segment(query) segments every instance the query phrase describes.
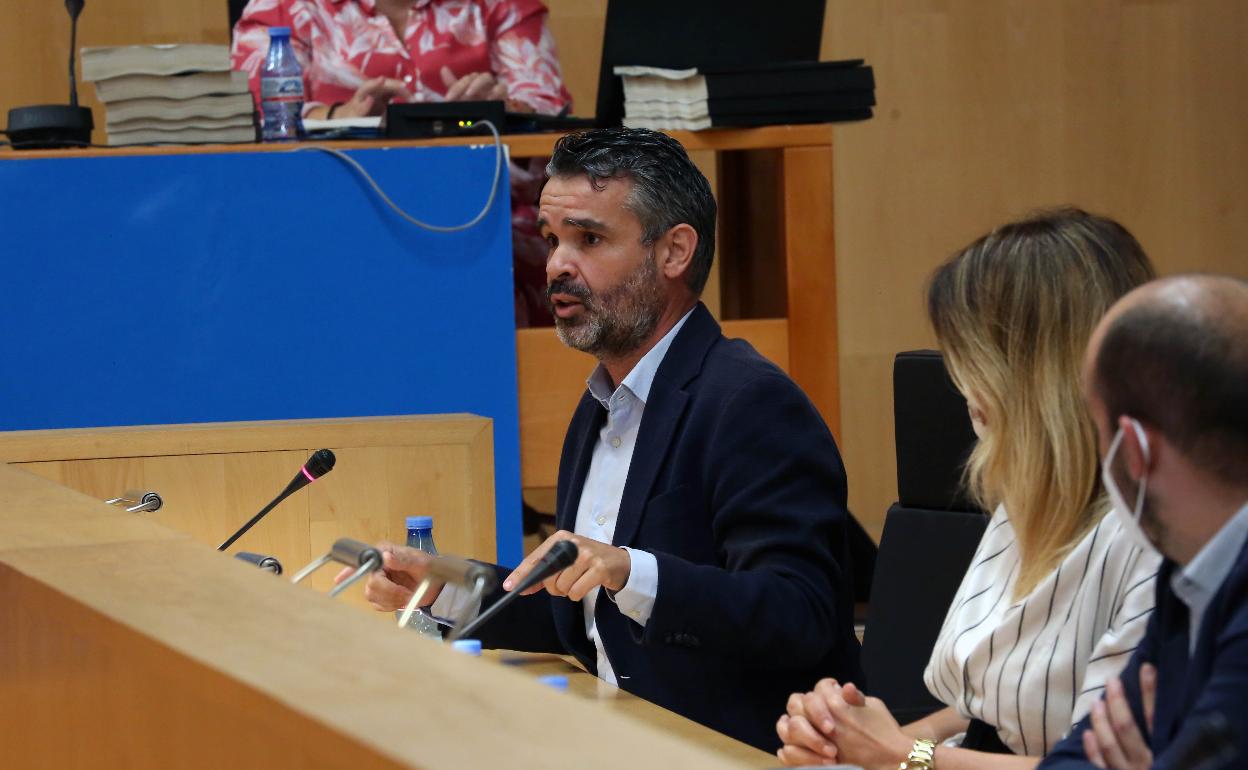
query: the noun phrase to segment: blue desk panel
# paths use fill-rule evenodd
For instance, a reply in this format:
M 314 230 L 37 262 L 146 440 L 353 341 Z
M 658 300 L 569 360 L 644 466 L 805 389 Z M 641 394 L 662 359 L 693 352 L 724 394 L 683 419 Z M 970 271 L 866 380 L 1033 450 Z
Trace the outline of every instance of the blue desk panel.
M 520 484 L 515 337 L 507 174 L 487 218 L 466 233 L 429 233 L 402 220 L 341 160 L 320 152 L 305 151 L 103 157 L 0 161 L 0 221 L 5 347 L 0 385 L 0 430 L 458 412 L 486 415 L 494 420 L 499 560 L 512 565 L 521 559 Z M 465 222 L 480 210 L 488 194 L 496 155 L 492 146 L 361 150 L 350 152 L 400 206 L 418 218 L 441 225 Z

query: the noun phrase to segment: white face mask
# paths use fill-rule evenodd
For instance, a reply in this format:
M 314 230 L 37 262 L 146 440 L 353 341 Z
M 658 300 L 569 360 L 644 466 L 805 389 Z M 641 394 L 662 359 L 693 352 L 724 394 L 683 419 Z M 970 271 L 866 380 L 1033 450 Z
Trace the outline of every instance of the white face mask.
M 1118 519 L 1125 534 L 1139 547 L 1147 553 L 1157 551 L 1156 547 L 1148 537 L 1140 523 L 1147 484 L 1147 467 L 1150 457 L 1149 444 L 1145 433 L 1137 421 L 1131 418 L 1131 426 L 1135 432 L 1140 444 L 1146 466 L 1144 475 L 1141 477 L 1134 507 L 1129 509 L 1110 471 L 1111 465 L 1124 434 L 1123 429 L 1119 429 L 1111 443 L 1102 465 L 1102 481 L 1111 499 L 1113 513 Z

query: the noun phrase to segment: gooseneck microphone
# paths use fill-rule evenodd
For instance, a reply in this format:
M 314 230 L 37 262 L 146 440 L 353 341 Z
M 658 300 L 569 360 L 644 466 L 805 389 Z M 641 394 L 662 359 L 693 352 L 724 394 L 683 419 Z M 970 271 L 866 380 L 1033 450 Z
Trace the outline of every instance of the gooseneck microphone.
M 76 45 L 76 31 L 78 18 L 84 8 L 85 0 L 65 0 L 65 5 L 71 19 L 71 39 L 68 65 L 69 83 L 70 90 L 69 94 L 70 106 L 78 109 L 78 96 L 75 61 Z
M 328 449 L 320 449 L 313 454 L 282 492 L 218 547 L 217 551 L 224 551 L 240 537 L 244 534 L 280 503 L 295 492 L 329 472 L 335 466 L 336 458 L 332 451 Z
M 94 124 L 90 108 L 79 106 L 78 100 L 75 63 L 77 51 L 76 38 L 76 25 L 86 0 L 65 0 L 65 6 L 71 21 L 71 28 L 68 67 L 69 71 L 69 104 L 42 105 L 15 107 L 9 110 L 7 129 L 1 133 L 6 133 L 14 150 L 89 146 Z
M 253 565 L 262 570 L 271 572 L 276 575 L 281 575 L 283 572 L 283 568 L 280 562 L 274 557 L 268 555 L 250 552 L 241 551 L 234 554 L 235 558 Z
M 573 564 L 578 556 L 578 549 L 575 543 L 569 540 L 561 540 L 553 546 L 528 575 L 513 589 L 483 612 L 473 621 L 461 629 L 456 629 L 454 638 L 468 638 L 483 625 L 526 590 Z

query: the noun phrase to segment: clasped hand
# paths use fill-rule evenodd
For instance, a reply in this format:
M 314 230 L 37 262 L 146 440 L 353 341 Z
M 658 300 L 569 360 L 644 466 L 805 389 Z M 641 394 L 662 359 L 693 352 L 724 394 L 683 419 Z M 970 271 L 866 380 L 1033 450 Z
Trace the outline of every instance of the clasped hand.
M 794 693 L 789 699 L 785 713 L 777 722 L 777 732 L 784 744 L 776 755 L 787 766 L 828 764 L 836 761 L 857 764 L 869 770 L 894 768 L 908 756 L 913 738 L 896 721 L 881 700 L 867 697 L 853 684 L 840 685 L 835 679 L 823 679 L 808 693 Z M 1082 735 L 1085 754 L 1090 762 L 1103 770 L 1146 770 L 1152 766 L 1153 756 L 1148 740 L 1137 725 L 1120 680 L 1115 678 L 1106 683 L 1105 698 L 1094 703 L 1089 716 L 1089 725 Z M 1157 675 L 1154 665 L 1144 663 L 1139 670 L 1140 690 L 1146 730 L 1151 733 L 1155 706 Z
M 834 679 L 823 679 L 808 693 L 795 693 L 789 697 L 785 715 L 777 722 L 777 733 L 785 745 L 776 753 L 780 760 L 787 766 L 828 764 L 834 762 L 857 764 L 869 770 L 895 768 L 906 758 L 913 743 L 912 739 L 904 733 L 883 702 L 876 698 L 868 698 L 852 683 L 841 685 Z

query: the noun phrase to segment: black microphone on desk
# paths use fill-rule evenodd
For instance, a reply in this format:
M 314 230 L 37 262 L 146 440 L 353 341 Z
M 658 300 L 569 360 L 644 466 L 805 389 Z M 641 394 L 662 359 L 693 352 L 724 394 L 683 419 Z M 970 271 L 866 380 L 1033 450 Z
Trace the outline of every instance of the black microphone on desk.
M 578 549 L 575 543 L 569 540 L 561 540 L 553 546 L 528 575 L 511 591 L 506 594 L 466 626 L 455 631 L 454 638 L 468 638 L 489 620 L 526 590 L 574 563 L 578 556 Z
M 240 537 L 244 534 L 280 503 L 295 492 L 329 472 L 335 466 L 336 458 L 332 451 L 328 449 L 320 449 L 314 453 L 282 492 L 218 547 L 217 551 L 224 551 Z
M 83 9 L 85 0 L 65 0 L 65 6 L 71 20 L 71 31 L 68 67 L 69 75 L 69 105 L 42 105 L 18 107 L 9 110 L 6 133 L 14 150 L 85 146 L 89 144 L 94 123 L 91 110 L 78 104 L 75 63 L 76 47 L 76 29 L 78 18 Z

